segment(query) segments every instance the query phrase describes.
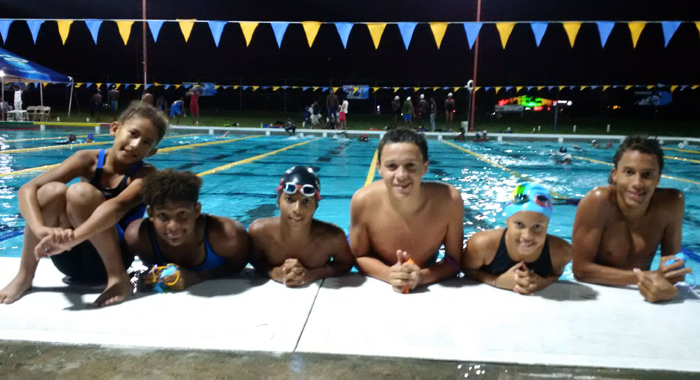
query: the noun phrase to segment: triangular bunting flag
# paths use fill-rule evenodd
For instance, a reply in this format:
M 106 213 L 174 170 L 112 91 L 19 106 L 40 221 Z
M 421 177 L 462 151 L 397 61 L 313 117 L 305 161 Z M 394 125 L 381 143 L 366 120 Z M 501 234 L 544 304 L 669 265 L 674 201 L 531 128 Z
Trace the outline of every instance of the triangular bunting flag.
M 379 90 L 379 87 L 372 87 L 372 89 L 375 93 L 376 92 Z
M 90 82 L 86 84 L 86 87 L 88 87 L 92 86 L 92 83 Z
M 411 87 L 402 87 L 402 89 L 407 90 L 411 89 L 409 88 Z
M 332 87 L 332 90 L 334 93 L 338 91 L 339 87 Z M 325 89 L 324 90 L 325 92 Z
M 480 86 L 476 86 L 475 88 L 474 86 L 474 92 L 478 91 L 482 88 Z
M 102 83 L 96 83 L 96 88 L 100 89 L 98 88 L 102 87 Z
M 496 26 L 498 30 L 502 44 L 502 48 L 505 49 L 507 43 L 510 35 L 516 23 L 512 22 L 498 22 L 497 21 Z
M 309 87 L 302 87 L 302 91 L 306 91 Z
M 440 87 L 433 87 L 433 91 L 437 91 L 439 88 Z
M 414 88 L 414 92 L 419 92 L 421 89 L 421 87 L 414 87 L 413 90 Z
M 147 22 L 151 33 L 155 43 L 156 41 L 157 43 L 157 39 L 162 26 L 165 21 L 163 20 L 148 20 Z
M 612 86 L 609 85 L 604 85 L 603 87 L 603 91 L 605 91 Z
M 117 83 L 115 88 L 118 89 L 122 86 L 122 83 Z
M 252 86 L 253 91 L 254 91 L 258 90 L 260 86 Z
M 73 21 L 71 20 L 57 20 L 58 28 L 60 36 L 61 36 L 62 42 L 65 46 L 65 42 L 69 34 L 71 25 L 72 25 Z
M 696 27 L 700 33 L 700 21 L 696 21 L 698 22 L 695 22 Z
M 243 32 L 244 37 L 246 42 L 246 46 L 249 46 L 253 34 L 259 23 L 255 22 L 239 22 L 240 26 Z
M 507 86 L 505 87 L 506 93 L 510 92 L 510 90 L 514 87 L 512 86 Z
M 597 21 L 596 24 L 598 28 L 601 42 L 601 47 L 603 47 L 604 48 L 607 42 L 609 36 L 615 24 L 614 22 L 604 21 Z
M 580 90 L 583 90 L 589 87 L 590 86 L 587 86 L 583 85 L 585 86 L 580 86 Z
M 649 85 L 645 87 L 648 89 L 652 89 L 657 86 L 654 85 Z
M 347 43 L 349 36 L 350 33 L 354 25 L 353 23 L 345 22 L 336 22 L 335 25 L 338 33 L 340 37 L 343 44 L 344 48 L 347 48 Z
M 477 37 L 483 24 L 480 22 L 465 22 L 464 27 L 469 45 L 470 49 L 472 48 Z
M 85 21 L 86 25 L 88 28 L 95 43 L 97 45 L 97 41 L 100 27 L 103 21 L 104 20 L 94 19 L 86 19 Z
M 208 24 L 214 40 L 216 48 L 217 46 L 218 48 L 220 41 L 223 30 L 227 23 L 226 21 L 208 21 Z
M 74 87 L 77 88 L 81 87 L 83 83 L 76 83 Z
M 306 35 L 309 46 L 311 48 L 321 25 L 321 22 L 313 21 L 304 21 L 306 22 L 302 22 L 302 25 Z
M 671 92 L 673 92 L 679 87 L 676 85 L 672 85 L 671 88 Z
M 10 25 L 12 24 L 13 20 L 0 20 L 0 35 L 2 36 L 3 44 L 7 41 L 6 40 Z
M 272 89 L 274 91 L 276 91 L 281 87 L 277 86 L 273 86 Z
M 551 91 L 553 89 L 557 87 L 555 86 L 547 86 L 547 89 Z
M 134 22 L 135 21 L 125 21 L 121 20 L 123 21 L 115 21 L 118 27 L 119 32 L 125 45 L 127 45 L 131 31 L 132 26 Z
M 195 20 L 194 19 L 186 20 L 181 20 L 179 19 L 177 20 L 184 38 L 186 43 L 187 42 L 191 34 L 194 24 Z
M 278 44 L 278 48 L 282 47 L 281 46 L 282 41 L 288 27 L 289 23 L 285 22 L 274 22 L 270 24 L 273 30 L 276 40 Z
M 234 90 L 239 88 L 242 86 L 236 85 L 234 85 L 233 88 Z M 242 88 L 243 90 L 246 88 Z M 243 86 L 246 87 L 248 86 Z
M 179 89 L 182 85 L 180 84 L 176 84 L 175 87 L 175 89 Z M 169 86 L 168 84 L 167 86 Z
M 397 24 L 399 28 L 406 50 L 407 50 L 409 46 L 412 39 L 413 34 L 417 24 L 416 22 L 401 22 Z
M 694 90 L 700 87 L 700 85 L 694 85 L 690 88 Z
M 625 90 L 628 90 L 632 88 L 634 86 L 630 85 L 626 85 L 628 86 L 625 86 Z
M 271 87 L 269 86 L 263 86 L 260 88 L 264 89 L 268 89 Z
M 516 94 L 522 90 L 523 86 L 516 86 Z
M 536 86 L 527 86 L 526 88 L 528 92 L 534 88 Z
M 112 84 L 113 83 L 106 83 L 107 88 L 110 89 Z
M 313 91 L 315 91 L 319 89 L 319 87 L 318 86 L 314 86 L 312 87 Z
M 172 86 L 170 84 L 166 84 L 165 86 L 164 84 L 164 89 L 166 89 L 166 90 L 170 88 Z
M 569 39 L 570 45 L 573 49 L 574 46 L 575 40 L 579 30 L 581 26 L 581 22 L 564 22 L 562 24 L 567 34 Z
M 146 84 L 145 88 L 148 89 L 154 85 L 152 84 Z
M 329 88 L 330 87 L 323 87 L 321 88 L 322 92 L 326 92 Z
M 679 27 L 681 23 L 680 21 L 663 21 L 665 22 L 661 22 L 664 39 L 665 43 L 664 47 L 668 47 L 667 46 L 670 40 L 673 36 Z
M 558 87 L 559 91 L 563 90 L 566 86 L 560 86 Z
M 381 39 L 384 30 L 386 26 L 386 23 L 368 23 L 366 24 L 371 35 L 375 48 L 376 49 L 377 49 Z
M 539 47 L 542 39 L 548 27 L 549 23 L 545 22 L 533 22 L 530 24 L 534 35 L 535 36 L 536 46 Z
M 634 48 L 636 48 L 636 45 L 643 30 L 646 25 L 646 22 L 642 21 L 637 21 L 639 22 L 629 22 L 628 25 L 632 37 L 633 47 Z
M 539 91 L 543 89 L 545 86 L 537 86 L 537 90 Z
M 280 88 L 285 89 L 285 90 L 289 88 L 289 86 L 280 86 Z
M 502 87 L 498 86 L 496 88 L 495 86 L 495 91 L 496 93 L 500 92 L 501 88 Z
M 143 85 L 141 84 L 135 84 L 134 89 L 137 90 Z
M 393 90 L 394 88 L 394 92 L 398 92 L 400 89 L 400 87 L 394 87 Z
M 448 23 L 444 22 L 431 22 L 430 27 L 433 33 L 438 49 L 440 48 L 441 42 L 445 34 Z
M 44 20 L 27 20 L 27 25 L 28 25 L 33 38 L 34 43 L 36 44 L 36 41 L 39 29 L 44 22 Z
M 490 90 L 492 88 L 490 87 L 484 87 L 484 91 L 486 92 Z

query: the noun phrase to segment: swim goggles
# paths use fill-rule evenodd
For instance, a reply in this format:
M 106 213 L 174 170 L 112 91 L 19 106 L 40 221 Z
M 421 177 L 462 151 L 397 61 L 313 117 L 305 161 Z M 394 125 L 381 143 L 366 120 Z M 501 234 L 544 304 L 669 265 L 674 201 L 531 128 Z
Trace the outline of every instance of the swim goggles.
M 513 204 L 520 205 L 527 203 L 531 201 L 538 205 L 542 207 L 552 207 L 551 199 L 547 195 L 543 194 L 537 194 L 532 197 L 525 193 L 529 186 L 525 184 L 520 184 L 514 189 L 513 194 Z
M 152 277 L 153 287 L 153 291 L 157 293 L 162 293 L 167 292 L 170 286 L 177 284 L 180 279 L 180 268 L 175 264 L 171 263 L 165 266 L 155 266 L 148 272 Z M 164 280 L 164 278 L 174 273 L 176 276 L 175 280 L 171 282 L 167 283 Z
M 300 185 L 290 182 L 285 183 L 280 185 L 277 190 L 278 191 L 282 190 L 285 194 L 294 194 L 298 191 L 304 196 L 308 197 L 312 197 L 317 195 L 317 190 L 313 185 L 309 184 Z M 320 194 L 318 194 L 318 198 L 320 201 Z

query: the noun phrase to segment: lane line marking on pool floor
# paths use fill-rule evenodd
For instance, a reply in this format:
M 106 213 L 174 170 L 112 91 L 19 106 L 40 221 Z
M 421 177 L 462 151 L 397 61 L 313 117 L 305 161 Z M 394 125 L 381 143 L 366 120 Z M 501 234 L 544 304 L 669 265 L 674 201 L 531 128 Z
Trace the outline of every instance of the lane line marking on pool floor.
M 206 175 L 213 174 L 220 171 L 228 169 L 235 166 L 244 164 L 252 162 L 269 156 L 277 154 L 290 149 L 320 140 L 322 138 L 317 138 L 315 139 L 295 144 L 273 151 L 245 159 L 234 162 L 211 169 L 197 174 L 197 175 L 201 177 Z
M 5 173 L 0 173 L 0 178 L 3 177 L 18 175 L 40 171 L 46 171 L 54 168 L 59 166 L 61 164 L 52 164 L 50 165 L 46 165 L 14 171 Z M 262 137 L 260 136 L 251 136 L 243 138 L 235 139 L 218 141 L 206 143 L 192 144 L 169 148 L 164 148 L 158 152 L 164 151 L 167 153 L 174 150 L 190 148 L 205 145 L 209 145 L 218 144 L 237 141 L 250 138 L 257 137 Z M 195 134 L 191 135 L 183 135 L 164 137 L 166 138 L 170 138 L 190 136 L 198 136 L 203 134 Z M 73 144 L 74 147 L 77 144 Z
M 368 185 L 373 182 L 375 175 L 378 156 L 378 149 L 375 149 L 375 151 L 368 172 L 365 183 L 363 187 Z
M 250 136 L 239 138 L 208 142 L 192 144 L 190 144 L 159 149 L 158 153 L 167 153 L 183 149 L 188 149 L 206 146 L 222 144 L 232 142 L 261 137 L 264 135 L 253 135 L 255 136 Z
M 459 146 L 451 142 L 443 140 L 439 140 L 448 145 L 460 150 L 473 156 L 498 168 L 508 172 L 517 177 L 529 182 L 538 182 L 533 178 L 519 173 L 507 167 L 490 160 L 482 155 L 467 149 Z M 554 191 L 550 190 L 551 194 L 558 198 L 568 199 L 570 198 Z
M 700 160 L 697 160 L 679 157 L 671 156 L 664 156 L 664 159 L 667 159 L 666 158 L 674 160 L 687 162 L 692 163 L 700 164 Z
M 700 185 L 700 182 L 687 179 L 668 175 L 662 174 L 662 178 L 663 178 L 685 182 L 697 185 Z M 581 156 L 573 156 L 574 158 L 583 160 L 599 164 L 607 165 L 608 166 L 615 166 L 611 163 L 602 161 L 589 158 Z
M 50 140 L 56 140 L 65 136 L 58 136 L 56 137 L 32 138 L 25 139 L 5 140 L 0 140 L 0 143 L 21 142 L 31 141 Z M 110 136 L 110 134 L 99 134 L 93 136 L 98 137 Z M 81 138 L 85 138 L 88 136 L 86 135 L 79 135 L 75 137 Z
M 662 147 L 661 149 L 665 150 L 676 151 L 685 152 L 687 153 L 700 154 L 700 151 L 690 150 L 685 149 L 673 148 Z
M 78 147 L 82 147 L 100 145 L 112 144 L 115 142 L 113 140 L 109 141 L 88 143 L 66 144 L 46 146 L 40 147 L 28 148 L 14 149 L 10 150 L 0 151 L 0 154 L 12 154 L 34 152 L 40 151 L 55 150 L 71 148 Z M 186 135 L 167 136 L 162 139 L 169 139 L 181 137 L 191 137 L 205 135 L 203 134 L 190 134 Z

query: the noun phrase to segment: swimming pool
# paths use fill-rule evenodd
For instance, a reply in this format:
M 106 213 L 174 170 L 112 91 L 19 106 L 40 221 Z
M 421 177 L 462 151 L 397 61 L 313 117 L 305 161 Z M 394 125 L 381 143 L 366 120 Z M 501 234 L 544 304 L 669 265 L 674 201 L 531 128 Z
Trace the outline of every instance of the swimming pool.
M 312 166 L 321 178 L 323 200 L 314 217 L 339 225 L 347 234 L 349 230 L 349 203 L 354 192 L 364 185 L 378 140 L 363 143 L 352 139 L 336 139 L 329 137 L 298 137 L 235 135 L 212 135 L 197 131 L 179 131 L 169 134 L 160 144 L 161 152 L 146 160 L 159 168 L 172 168 L 201 173 L 232 163 L 239 163 L 205 175 L 200 198 L 204 212 L 235 218 L 247 227 L 255 219 L 278 215 L 275 190 L 281 174 L 291 166 L 300 164 Z M 555 165 L 550 153 L 563 145 L 551 142 L 520 142 L 454 143 L 450 141 L 428 140 L 430 167 L 424 179 L 448 182 L 458 188 L 465 203 L 464 232 L 465 238 L 477 231 L 503 226 L 505 221 L 501 208 L 514 186 L 525 177 L 543 183 L 559 196 L 578 199 L 592 188 L 606 183 L 613 155 L 614 149 L 591 149 L 584 146 L 585 151 L 573 151 L 572 144 L 565 144 L 574 156 L 573 165 Z M 96 134 L 95 141 L 104 144 L 91 146 L 75 145 L 46 150 L 71 132 L 81 137 L 88 133 L 85 128 L 61 128 L 44 131 L 0 131 L 0 150 L 10 153 L 0 155 L 0 256 L 20 257 L 22 236 L 1 239 L 23 228 L 24 222 L 19 213 L 16 196 L 18 188 L 40 172 L 36 171 L 9 175 L 7 173 L 60 163 L 77 149 L 110 148 L 112 139 L 106 133 Z M 686 212 L 683 227 L 683 245 L 696 252 L 700 252 L 700 174 L 696 169 L 700 155 L 691 147 L 681 150 L 665 150 L 666 155 L 677 158 L 665 160 L 664 174 L 678 179 L 663 178 L 660 187 L 676 187 L 686 195 Z M 562 205 L 555 207 L 548 232 L 570 241 L 576 206 Z M 562 278 L 572 279 L 569 265 Z M 690 263 L 696 272 L 700 270 L 700 263 Z

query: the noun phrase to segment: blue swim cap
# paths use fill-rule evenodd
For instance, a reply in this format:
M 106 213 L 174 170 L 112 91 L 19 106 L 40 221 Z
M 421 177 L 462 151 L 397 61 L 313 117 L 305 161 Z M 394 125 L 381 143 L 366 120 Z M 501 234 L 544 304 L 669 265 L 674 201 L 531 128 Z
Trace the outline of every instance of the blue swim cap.
M 94 138 L 94 134 L 93 133 L 89 133 L 87 136 L 88 139 L 92 139 Z
M 532 211 L 540 213 L 550 219 L 553 211 L 550 193 L 544 186 L 538 184 L 526 183 L 517 185 L 513 192 L 513 198 L 506 203 L 505 210 L 506 217 L 508 218 L 520 211 Z

